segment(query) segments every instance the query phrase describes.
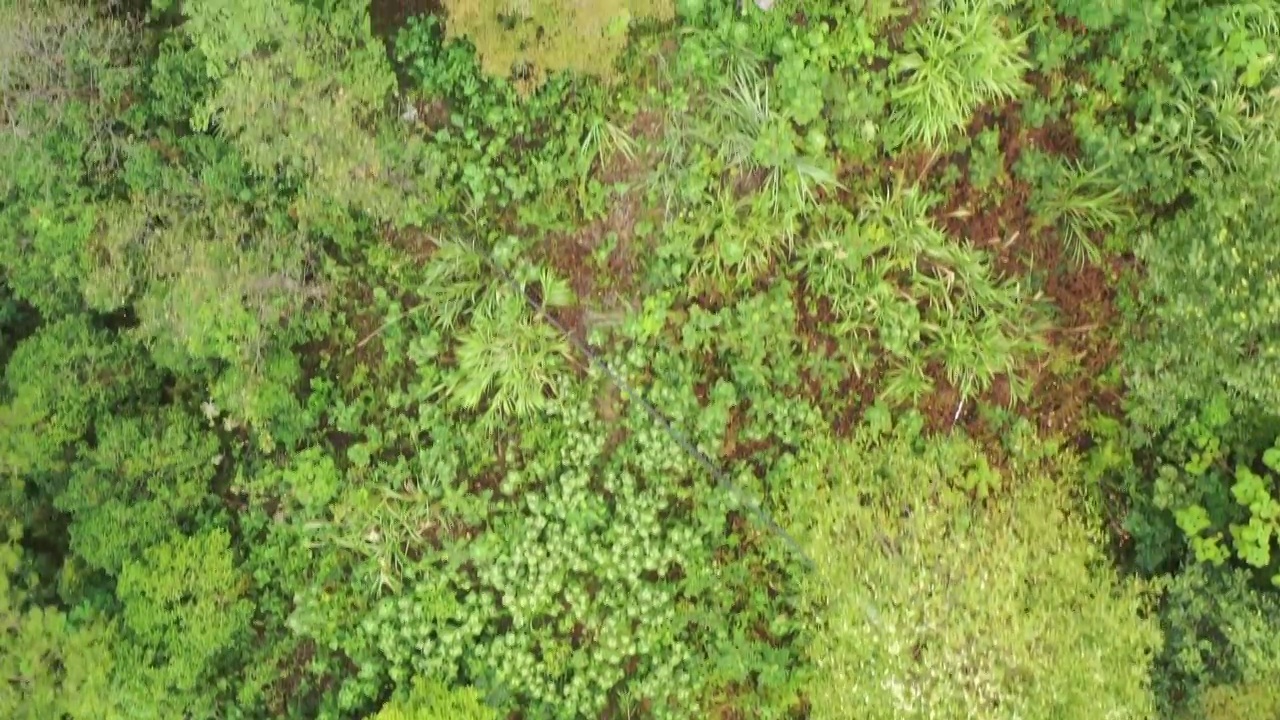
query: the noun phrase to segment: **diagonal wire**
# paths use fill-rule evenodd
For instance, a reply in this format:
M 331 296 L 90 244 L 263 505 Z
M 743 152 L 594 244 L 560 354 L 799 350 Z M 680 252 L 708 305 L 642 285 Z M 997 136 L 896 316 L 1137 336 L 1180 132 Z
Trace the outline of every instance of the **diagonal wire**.
M 590 363 L 604 374 L 624 396 L 637 402 L 658 426 L 716 480 L 717 486 L 744 507 L 757 522 L 778 538 L 811 570 L 816 569 L 816 564 L 793 537 L 773 519 L 771 515 L 749 494 L 741 488 L 660 411 L 619 374 L 545 309 L 544 305 L 530 297 L 508 272 L 481 249 L 472 248 L 512 291 L 518 294 L 539 316 L 543 317 L 573 345 Z

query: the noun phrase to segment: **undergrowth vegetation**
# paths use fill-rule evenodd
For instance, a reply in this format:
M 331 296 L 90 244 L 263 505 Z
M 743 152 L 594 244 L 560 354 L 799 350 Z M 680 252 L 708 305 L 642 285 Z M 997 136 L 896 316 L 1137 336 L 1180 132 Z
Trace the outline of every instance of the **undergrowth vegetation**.
M 191 0 L 88 4 L 75 0 L 0 0 L 0 716 L 19 718 L 490 720 L 497 718 L 1269 718 L 1280 708 L 1280 343 L 1280 262 L 1273 250 L 1280 218 L 1280 4 L 1178 0 L 540 1 Z

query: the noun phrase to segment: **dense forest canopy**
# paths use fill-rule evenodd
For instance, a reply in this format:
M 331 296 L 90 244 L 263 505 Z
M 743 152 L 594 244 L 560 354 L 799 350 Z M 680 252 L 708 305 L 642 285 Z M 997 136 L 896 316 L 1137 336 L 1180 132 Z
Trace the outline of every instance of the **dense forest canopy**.
M 0 716 L 20 720 L 323 718 L 356 720 L 932 718 L 1249 720 L 1280 717 L 1280 19 L 1278 0 L 130 0 L 0 0 Z

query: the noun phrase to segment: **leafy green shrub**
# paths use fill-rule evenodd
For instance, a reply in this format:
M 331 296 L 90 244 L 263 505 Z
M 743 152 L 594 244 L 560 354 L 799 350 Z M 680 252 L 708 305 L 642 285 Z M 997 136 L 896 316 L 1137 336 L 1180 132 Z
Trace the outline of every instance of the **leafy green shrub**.
M 449 678 L 461 664 L 478 687 L 502 688 L 531 717 L 571 717 L 596 714 L 604 708 L 611 690 L 622 685 L 637 697 L 650 697 L 657 708 L 687 706 L 695 700 L 694 652 L 688 641 L 689 629 L 675 612 L 678 587 L 645 578 L 666 576 L 693 557 L 701 557 L 699 530 L 684 525 L 663 527 L 658 518 L 675 500 L 667 483 L 641 484 L 624 465 L 598 474 L 589 470 L 603 450 L 603 438 L 586 431 L 584 408 L 573 405 L 558 410 L 570 433 L 547 450 L 563 457 L 564 467 L 541 463 L 526 468 L 527 478 L 513 473 L 509 483 L 538 481 L 540 488 L 521 493 L 513 512 L 491 522 L 494 528 L 469 549 L 479 576 L 474 581 L 434 572 L 417 580 L 414 593 L 385 601 L 367 624 L 398 677 L 416 673 Z M 411 626 L 388 622 L 408 613 L 417 619 Z M 628 662 L 639 663 L 637 672 L 627 673 Z
M 182 411 L 171 410 L 142 418 L 105 418 L 96 423 L 94 447 L 83 452 L 67 487 L 55 501 L 57 508 L 72 515 L 71 548 L 91 566 L 115 574 L 147 549 L 165 540 L 174 528 L 191 521 L 207 499 L 219 454 L 218 438 Z
M 1276 450 L 1258 439 L 1266 427 L 1275 438 L 1275 424 L 1232 415 L 1233 398 L 1221 392 L 1205 400 L 1196 416 L 1152 437 L 1140 426 L 1124 426 L 1115 421 L 1095 423 L 1096 446 L 1090 461 L 1091 471 L 1125 492 L 1129 500 L 1123 524 L 1133 565 L 1142 573 L 1156 577 L 1166 590 L 1159 615 L 1167 646 L 1158 659 L 1154 676 L 1162 717 L 1211 718 L 1274 702 L 1273 685 L 1267 681 L 1280 662 L 1275 619 L 1278 610 L 1274 579 L 1280 567 L 1273 551 L 1276 528 L 1275 478 Z
M 1208 468 L 1218 464 L 1213 447 L 1202 447 L 1203 460 L 1195 459 L 1184 467 L 1191 475 L 1208 474 L 1199 482 L 1177 482 L 1170 472 L 1163 472 L 1170 485 L 1212 487 L 1228 483 L 1235 503 L 1224 507 L 1211 494 L 1208 502 L 1215 508 L 1214 518 L 1204 506 L 1195 503 L 1178 508 L 1174 513 L 1178 526 L 1185 534 L 1198 561 L 1222 565 L 1231 554 L 1252 568 L 1276 567 L 1271 554 L 1273 537 L 1280 536 L 1280 505 L 1272 495 L 1280 468 L 1280 447 L 1269 448 L 1263 455 L 1262 462 L 1265 468 L 1260 474 L 1244 464 L 1236 465 L 1233 476 L 1224 477 L 1220 467 Z M 1172 498 L 1160 494 L 1161 490 L 1177 492 L 1158 484 L 1156 500 L 1168 504 Z M 1229 553 L 1223 530 L 1224 523 L 1229 529 L 1231 540 Z M 1273 584 L 1280 586 L 1280 573 L 1270 578 Z M 1223 523 L 1222 515 L 1240 522 Z
M 124 411 L 130 399 L 148 400 L 158 388 L 160 378 L 152 372 L 134 344 L 93 326 L 85 316 L 75 316 L 45 324 L 18 345 L 4 370 L 4 403 L 0 405 L 0 466 L 10 482 L 30 483 L 33 496 L 61 491 L 77 448 L 85 441 L 94 426 L 112 413 Z M 20 493 L 12 497 L 13 508 L 26 504 Z
M 819 671 L 807 690 L 816 718 L 974 717 L 1155 718 L 1155 705 L 1146 664 L 1160 646 L 1158 628 L 1145 614 L 1147 601 L 1141 584 L 1121 580 L 1106 566 L 1103 548 L 1060 479 L 1076 471 L 1070 457 L 1057 458 L 1054 465 L 1016 463 L 1000 489 L 983 502 L 970 498 L 984 471 L 981 451 L 961 438 L 941 439 L 913 447 L 911 438 L 893 434 L 878 440 L 865 429 L 849 442 L 815 446 L 801 459 L 802 476 L 810 483 L 793 504 L 793 513 L 813 526 L 807 545 L 818 567 L 810 592 L 825 604 L 809 652 Z
M 34 601 L 24 579 L 30 569 L 24 566 L 22 553 L 14 544 L 19 538 L 6 537 L 0 548 L 0 704 L 0 713 L 15 720 L 118 718 L 124 716 L 111 694 L 110 680 L 114 663 L 111 647 L 115 634 L 112 627 L 98 619 L 72 619 L 56 607 L 44 606 Z
M 196 107 L 190 123 L 200 131 L 215 127 L 238 148 L 247 164 L 259 175 L 286 178 L 302 187 L 294 208 L 302 224 L 351 232 L 350 209 L 394 222 L 405 205 L 388 182 L 390 164 L 367 129 L 369 119 L 378 117 L 396 86 L 384 47 L 370 31 L 367 3 L 348 0 L 325 3 L 323 9 L 290 0 L 210 0 L 180 6 L 187 19 L 181 26 L 205 60 L 206 73 L 215 88 L 206 102 Z
M 993 127 L 981 131 L 974 140 L 969 153 L 968 178 L 975 189 L 984 192 L 995 190 L 1008 181 L 1005 165 L 1005 158 L 1000 146 L 1001 134 L 999 128 Z
M 414 675 L 475 687 L 500 711 L 520 710 L 530 719 L 591 716 L 613 700 L 633 712 L 646 705 L 656 717 L 683 718 L 722 703 L 753 702 L 779 711 L 796 705 L 796 653 L 778 639 L 790 631 L 793 595 L 783 583 L 777 593 L 752 591 L 752 581 L 782 583 L 776 554 L 743 553 L 743 543 L 763 543 L 754 531 L 729 531 L 725 496 L 696 474 L 696 463 L 637 407 L 619 406 L 625 431 L 609 440 L 612 428 L 595 416 L 598 383 L 566 384 L 565 394 L 541 416 L 509 421 L 522 435 L 504 443 L 506 457 L 520 460 L 501 471 L 495 491 L 470 492 L 470 455 L 492 454 L 492 436 L 455 422 L 437 405 L 429 410 L 439 424 L 408 458 L 351 470 L 338 496 L 313 516 L 292 503 L 279 508 L 290 526 L 307 528 L 301 539 L 306 547 L 326 548 L 316 559 L 359 558 L 351 570 L 329 591 L 313 580 L 297 595 L 290 623 L 295 632 L 340 649 L 361 665 L 360 691 L 377 695 L 379 676 L 404 687 Z M 697 397 L 687 387 L 662 383 L 647 395 L 708 437 L 722 437 L 725 420 L 701 419 Z M 613 363 L 630 374 L 649 366 L 641 352 L 632 363 Z M 475 449 L 459 452 L 451 434 L 462 435 Z M 657 365 L 667 375 L 679 358 L 669 356 Z M 769 627 L 776 637 L 759 637 L 750 627 Z M 280 526 L 272 532 L 283 540 L 292 531 Z M 777 411 L 777 404 L 761 407 L 762 415 Z M 722 697 L 745 691 L 749 700 Z M 725 411 L 723 399 L 707 416 Z M 395 582 L 378 580 L 384 570 Z
M 1196 185 L 1194 206 L 1159 224 L 1139 238 L 1136 250 L 1147 269 L 1141 292 L 1140 341 L 1127 346 L 1128 380 L 1133 401 L 1131 418 L 1154 431 L 1167 427 L 1223 390 L 1230 394 L 1232 414 L 1245 422 L 1272 416 L 1280 405 L 1280 385 L 1273 381 L 1280 373 L 1280 260 L 1272 245 L 1280 215 L 1280 194 L 1266 178 L 1273 176 L 1275 165 L 1259 164 L 1245 172 Z
M 1228 568 L 1220 570 L 1197 563 L 1161 581 L 1165 588 L 1160 618 L 1167 644 L 1158 659 L 1156 678 L 1163 717 L 1209 718 L 1268 717 L 1265 713 L 1256 715 L 1240 714 L 1247 709 L 1273 707 L 1279 699 L 1274 682 L 1276 668 L 1280 666 L 1280 643 L 1275 620 L 1280 610 L 1274 591 L 1259 592 L 1247 572 Z
M 1154 205 L 1174 203 L 1201 178 L 1223 179 L 1258 157 L 1274 157 L 1280 142 L 1280 116 L 1275 113 L 1280 68 L 1271 50 L 1280 38 L 1280 16 L 1272 3 L 1202 3 L 1194 0 L 1118 3 L 1108 0 L 1056 0 L 1051 4 L 1062 14 L 1079 20 L 1087 32 L 1083 44 L 1097 60 L 1087 64 L 1089 75 L 1075 88 L 1082 96 L 1072 120 L 1084 150 L 1094 167 L 1108 167 L 1127 192 L 1145 191 Z
M 95 264 L 94 239 L 100 218 L 94 206 L 95 193 L 85 186 L 113 175 L 126 134 L 119 116 L 139 72 L 131 62 L 137 51 L 134 25 L 117 17 L 102 17 L 95 9 L 76 2 L 7 2 L 0 9 L 0 163 L 0 274 L 13 294 L 52 320 L 81 308 L 81 285 Z
M 177 535 L 144 551 L 140 556 L 127 562 L 121 571 L 116 592 L 123 607 L 122 618 L 127 643 L 121 657 L 124 691 L 137 699 L 138 717 L 172 717 L 189 713 L 206 716 L 214 713 L 220 695 L 232 687 L 236 654 L 242 652 L 251 627 L 252 606 L 244 597 L 249 584 L 236 565 L 227 531 L 209 528 L 192 537 Z M 153 716 L 142 708 L 154 708 Z
M 1252 569 L 1259 581 L 1280 585 L 1280 558 L 1273 559 L 1273 539 L 1280 536 L 1280 506 L 1274 497 L 1280 470 L 1280 445 L 1265 446 L 1238 432 L 1241 422 L 1231 415 L 1228 397 L 1221 394 L 1204 405 L 1199 416 L 1161 436 L 1153 447 L 1125 447 L 1138 444 L 1134 432 L 1124 436 L 1116 426 L 1099 426 L 1099 435 L 1105 438 L 1093 461 L 1093 473 L 1106 474 L 1132 497 L 1124 525 L 1134 535 L 1136 560 L 1143 571 L 1154 572 L 1190 561 L 1222 566 L 1230 560 L 1235 567 Z

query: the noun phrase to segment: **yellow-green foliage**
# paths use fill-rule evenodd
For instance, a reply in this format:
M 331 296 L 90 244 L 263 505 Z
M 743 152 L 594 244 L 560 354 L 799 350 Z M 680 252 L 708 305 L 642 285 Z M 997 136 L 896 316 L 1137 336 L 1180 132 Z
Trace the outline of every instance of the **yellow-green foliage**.
M 1280 718 L 1280 677 L 1273 677 L 1269 679 L 1232 685 L 1217 686 L 1205 691 L 1202 701 L 1202 716 L 1208 720 L 1253 720 L 1265 718 Z
M 375 715 L 367 720 L 496 720 L 497 713 L 484 705 L 477 691 L 471 688 L 451 689 L 436 681 L 426 681 L 415 679 L 412 690 L 407 699 L 397 698 L 389 702 Z
M 335 0 L 323 16 L 305 3 L 288 0 L 204 0 L 184 4 L 185 29 L 206 59 L 206 73 L 218 86 L 212 98 L 197 109 L 191 122 L 201 130 L 214 126 L 234 140 L 251 168 L 267 176 L 278 172 L 308 181 L 296 210 L 302 219 L 334 221 L 349 207 L 381 217 L 390 218 L 397 200 L 381 182 L 382 160 L 366 125 L 370 116 L 375 116 L 394 89 L 395 79 L 382 46 L 371 34 L 366 4 L 355 0 Z
M 56 608 L 34 604 L 23 586 L 21 551 L 12 537 L 0 536 L 0 716 L 17 720 L 46 720 L 52 718 L 78 720 L 119 718 L 107 686 L 114 659 L 109 644 L 114 639 L 112 629 L 99 621 L 75 623 Z
M 446 26 L 450 37 L 465 36 L 475 44 L 483 67 L 487 73 L 504 77 L 516 72 L 521 89 L 528 91 L 542 83 L 550 73 L 566 69 L 612 79 L 614 61 L 625 45 L 630 24 L 637 18 L 671 19 L 674 15 L 673 0 L 443 0 L 448 16 Z
M 809 651 L 819 671 L 808 692 L 816 719 L 997 718 L 1052 718 L 1059 720 L 1154 717 L 1154 698 L 1149 686 L 1148 663 L 1160 642 L 1156 623 L 1143 617 L 1145 594 L 1140 586 L 1119 580 L 1072 504 L 1062 481 L 1075 470 L 1068 460 L 1055 473 L 1041 466 L 1017 468 L 987 500 L 975 501 L 963 490 L 968 475 L 981 470 L 981 451 L 959 438 L 930 444 L 923 453 L 898 440 L 878 442 L 862 437 L 813 454 L 803 475 L 816 479 L 812 503 L 805 511 L 814 521 L 809 547 L 819 567 L 815 584 L 827 606 Z

